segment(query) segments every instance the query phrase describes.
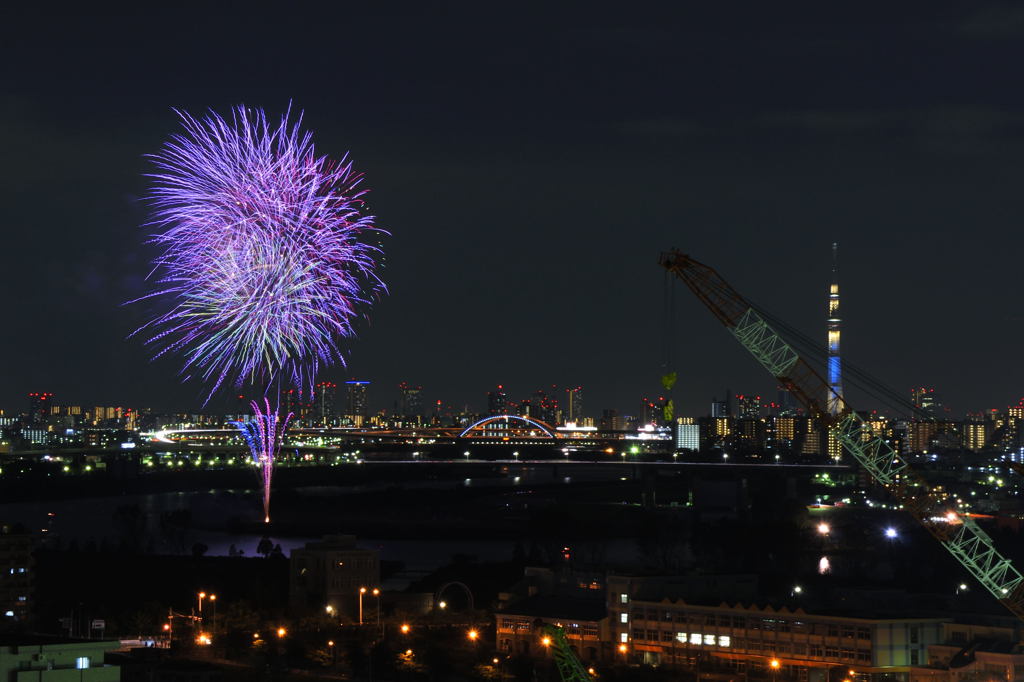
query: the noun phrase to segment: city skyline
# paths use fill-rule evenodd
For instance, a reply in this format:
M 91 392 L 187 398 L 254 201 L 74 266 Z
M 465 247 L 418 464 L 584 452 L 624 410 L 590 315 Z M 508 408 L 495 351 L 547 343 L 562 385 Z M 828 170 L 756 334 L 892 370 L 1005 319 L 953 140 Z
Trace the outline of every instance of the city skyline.
M 480 32 L 472 15 L 446 20 L 428 10 L 395 20 L 371 8 L 347 9 L 346 22 L 357 25 L 343 89 L 321 87 L 339 54 L 329 34 L 344 18 L 329 11 L 305 31 L 279 31 L 256 16 L 245 18 L 247 31 L 218 32 L 238 15 L 210 13 L 206 27 L 191 27 L 195 49 L 177 54 L 178 36 L 158 14 L 42 17 L 10 9 L 5 53 L 37 55 L 11 74 L 1 121 L 12 139 L 3 183 L 10 253 L 19 253 L 5 271 L 9 319 L 17 324 L 1 343 L 0 404 L 12 409 L 34 389 L 168 409 L 202 403 L 199 388 L 179 385 L 173 361 L 151 361 L 125 338 L 144 315 L 120 307 L 145 277 L 143 157 L 174 127 L 172 107 L 222 109 L 242 101 L 280 111 L 292 100 L 326 147 L 351 148 L 354 160 L 375 178 L 370 203 L 384 227 L 402 228 L 383 274 L 391 293 L 350 348 L 350 367 L 316 377 L 338 383 L 356 375 L 389 386 L 408 379 L 446 402 L 513 378 L 527 390 L 553 383 L 586 385 L 588 405 L 626 409 L 620 396 L 656 395 L 662 366 L 663 288 L 657 253 L 674 246 L 714 265 L 742 292 L 815 339 L 821 336 L 821 302 L 830 278 L 824 255 L 834 240 L 843 244 L 843 356 L 893 387 L 938 386 L 956 412 L 1013 404 L 1021 393 L 1013 359 L 1024 322 L 1014 303 L 1020 218 L 1012 180 L 1024 140 L 1019 122 L 1024 103 L 1002 86 L 1020 61 L 1012 10 L 994 5 L 954 12 L 901 10 L 851 23 L 824 7 L 795 24 L 776 9 L 753 9 L 741 20 L 718 9 L 677 9 L 660 16 L 579 15 L 554 8 L 543 24 L 519 16 Z M 725 384 L 769 396 L 774 387 L 687 294 L 676 291 L 675 361 L 677 414 L 697 414 Z M 237 57 L 272 31 L 279 56 L 257 66 Z M 71 62 L 38 46 L 53 42 L 81 56 Z M 857 410 L 874 407 L 848 386 L 849 401 Z M 344 92 L 361 91 L 359 110 L 345 106 Z M 150 26 L 144 36 L 124 28 L 142 19 Z M 295 66 L 307 47 L 317 56 Z

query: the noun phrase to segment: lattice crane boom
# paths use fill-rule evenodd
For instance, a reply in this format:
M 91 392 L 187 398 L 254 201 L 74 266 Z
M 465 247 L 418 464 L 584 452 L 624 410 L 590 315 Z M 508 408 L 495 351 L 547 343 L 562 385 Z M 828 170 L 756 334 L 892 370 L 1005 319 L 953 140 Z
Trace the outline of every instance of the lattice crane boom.
M 837 415 L 829 415 L 821 403 L 831 390 L 828 382 L 799 356 L 750 304 L 713 269 L 677 251 L 661 254 L 659 263 L 679 278 L 729 330 L 733 335 L 807 410 L 808 414 L 823 421 L 845 450 L 912 515 L 999 601 L 1018 618 L 1024 621 L 1024 576 L 997 550 L 988 534 L 969 516 L 958 512 L 948 493 L 932 487 L 917 475 L 885 439 L 875 433 L 841 396 L 836 396 L 842 409 Z
M 542 626 L 542 632 L 545 639 L 545 646 L 551 647 L 558 672 L 562 682 L 593 682 L 593 678 L 585 668 L 570 647 L 563 628 L 548 624 Z

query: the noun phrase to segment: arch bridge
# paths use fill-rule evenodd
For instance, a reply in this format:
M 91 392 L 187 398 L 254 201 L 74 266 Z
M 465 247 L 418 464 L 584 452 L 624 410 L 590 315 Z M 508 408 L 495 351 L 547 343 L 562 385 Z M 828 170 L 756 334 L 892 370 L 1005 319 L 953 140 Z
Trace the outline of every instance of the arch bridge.
M 553 426 L 542 421 L 530 417 L 505 414 L 507 415 L 493 415 L 479 420 L 458 433 L 457 438 L 526 438 L 555 439 L 561 437 Z

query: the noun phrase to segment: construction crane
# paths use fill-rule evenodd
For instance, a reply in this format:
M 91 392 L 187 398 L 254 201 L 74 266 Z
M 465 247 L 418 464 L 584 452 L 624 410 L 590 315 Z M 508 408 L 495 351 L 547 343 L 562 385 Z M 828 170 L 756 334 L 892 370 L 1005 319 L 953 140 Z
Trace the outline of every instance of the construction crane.
M 813 415 L 828 426 L 832 437 L 909 513 L 957 559 L 999 602 L 1020 619 L 1024 621 L 1024 576 L 995 547 L 989 535 L 969 516 L 958 511 L 955 501 L 946 491 L 929 486 L 890 445 L 884 438 L 873 432 L 862 417 L 852 410 L 846 401 L 831 390 L 827 381 L 796 353 L 753 306 L 730 286 L 715 270 L 674 249 L 661 255 L 658 263 L 682 281 L 728 329 L 739 342 Z M 827 396 L 838 399 L 842 409 L 832 416 L 822 406 Z
M 570 647 L 563 628 L 545 623 L 541 630 L 542 634 L 541 642 L 544 646 L 551 648 L 560 678 L 564 682 L 593 682 L 593 677 L 583 666 Z

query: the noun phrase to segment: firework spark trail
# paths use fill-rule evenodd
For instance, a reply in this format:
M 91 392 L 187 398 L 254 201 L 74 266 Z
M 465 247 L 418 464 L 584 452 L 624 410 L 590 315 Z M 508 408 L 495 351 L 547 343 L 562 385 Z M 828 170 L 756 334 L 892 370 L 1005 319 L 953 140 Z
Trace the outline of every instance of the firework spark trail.
M 366 241 L 372 235 L 385 234 L 366 213 L 361 173 L 356 173 L 347 155 L 338 163 L 316 153 L 311 134 L 301 130 L 301 115 L 291 123 L 289 110 L 275 127 L 261 110 L 239 106 L 228 120 L 212 112 L 201 120 L 179 111 L 185 132 L 174 136 L 154 158 L 156 169 L 151 195 L 155 231 L 150 240 L 162 249 L 154 263 L 155 289 L 135 301 L 168 302 L 168 307 L 137 331 L 156 349 L 155 357 L 175 352 L 183 357 L 182 375 L 199 378 L 209 386 L 206 401 L 226 382 L 239 386 L 246 381 L 264 387 L 264 396 L 276 379 L 310 392 L 319 366 L 333 362 L 345 363 L 336 339 L 352 336 L 359 312 L 386 289 L 375 271 L 380 250 Z M 265 409 L 254 402 L 255 416 L 251 426 L 241 429 L 263 475 L 265 519 L 269 520 L 269 500 L 273 463 L 290 416 L 281 420 L 265 398 Z
M 269 523 L 269 503 L 274 464 L 280 452 L 281 442 L 280 436 L 284 434 L 290 421 L 294 415 L 289 412 L 283 419 L 270 406 L 269 400 L 264 397 L 264 407 L 255 401 L 251 402 L 254 414 L 253 420 L 249 422 L 235 422 L 250 450 L 254 463 L 259 467 L 263 488 L 264 521 Z

